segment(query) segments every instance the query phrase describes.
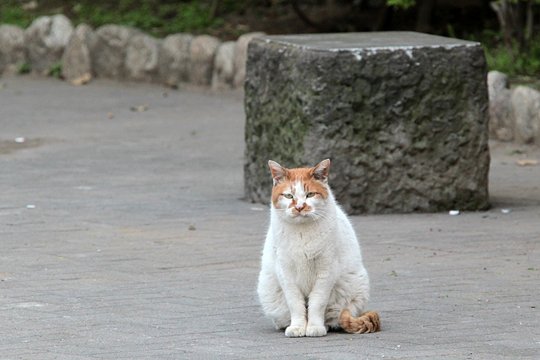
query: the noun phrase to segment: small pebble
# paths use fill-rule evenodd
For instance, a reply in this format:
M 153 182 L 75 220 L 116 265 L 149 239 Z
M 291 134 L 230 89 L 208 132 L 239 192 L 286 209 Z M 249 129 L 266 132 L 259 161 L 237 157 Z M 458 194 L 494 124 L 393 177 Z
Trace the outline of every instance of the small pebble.
M 143 105 L 134 106 L 130 107 L 130 110 L 136 112 L 144 112 L 148 110 L 148 105 L 146 104 L 141 104 Z
M 450 210 L 449 213 L 449 215 L 455 216 L 460 214 L 460 211 L 458 210 Z
M 501 209 L 501 213 L 506 214 L 508 214 L 512 212 L 512 211 L 513 210 L 509 209 L 504 208 L 506 209 Z
M 190 226 L 189 224 L 188 230 L 193 231 L 197 230 L 196 229 L 196 227 L 195 226 L 191 224 Z
M 18 137 L 13 140 L 17 143 L 24 143 L 26 139 L 23 137 Z

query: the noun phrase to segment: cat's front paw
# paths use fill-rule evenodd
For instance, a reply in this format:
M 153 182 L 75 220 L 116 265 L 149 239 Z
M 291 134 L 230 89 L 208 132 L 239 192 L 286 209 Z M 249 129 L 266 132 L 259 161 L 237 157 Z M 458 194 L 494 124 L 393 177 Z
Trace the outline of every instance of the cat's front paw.
M 288 326 L 285 331 L 285 335 L 288 337 L 304 337 L 306 334 L 306 329 L 305 327 L 295 326 Z
M 311 337 L 317 337 L 326 336 L 327 334 L 327 328 L 324 326 L 310 326 L 308 325 L 306 329 L 306 336 Z

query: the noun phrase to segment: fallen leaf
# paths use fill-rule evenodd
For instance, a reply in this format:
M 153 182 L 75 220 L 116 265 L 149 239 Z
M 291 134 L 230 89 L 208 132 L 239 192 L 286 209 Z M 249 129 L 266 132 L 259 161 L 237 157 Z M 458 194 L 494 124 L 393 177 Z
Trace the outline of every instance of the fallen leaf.
M 90 81 L 92 77 L 90 73 L 86 73 L 82 75 L 72 80 L 71 79 L 71 84 L 76 86 L 80 86 L 85 84 L 89 82 Z
M 538 160 L 532 159 L 521 159 L 516 161 L 517 165 L 522 166 L 533 166 L 538 165 Z

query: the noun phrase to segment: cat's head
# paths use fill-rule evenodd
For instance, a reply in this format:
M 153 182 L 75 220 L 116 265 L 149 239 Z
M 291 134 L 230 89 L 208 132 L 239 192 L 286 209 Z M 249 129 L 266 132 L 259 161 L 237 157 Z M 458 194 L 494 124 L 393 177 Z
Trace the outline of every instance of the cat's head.
M 325 218 L 326 207 L 330 194 L 330 190 L 328 184 L 328 179 L 330 164 L 330 159 L 325 159 L 315 166 L 310 168 L 301 168 L 287 169 L 271 159 L 268 163 L 273 178 L 272 201 L 273 208 L 277 210 L 278 216 L 289 222 L 300 223 L 312 221 Z

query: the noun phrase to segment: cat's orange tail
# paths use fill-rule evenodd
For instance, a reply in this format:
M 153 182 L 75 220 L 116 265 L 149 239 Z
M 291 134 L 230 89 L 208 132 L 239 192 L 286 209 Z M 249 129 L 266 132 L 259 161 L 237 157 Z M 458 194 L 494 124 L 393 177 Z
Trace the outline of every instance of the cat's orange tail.
M 372 311 L 364 313 L 357 317 L 352 316 L 349 310 L 346 309 L 341 312 L 340 317 L 339 323 L 343 330 L 349 333 L 370 333 L 380 331 L 380 321 L 378 313 Z

